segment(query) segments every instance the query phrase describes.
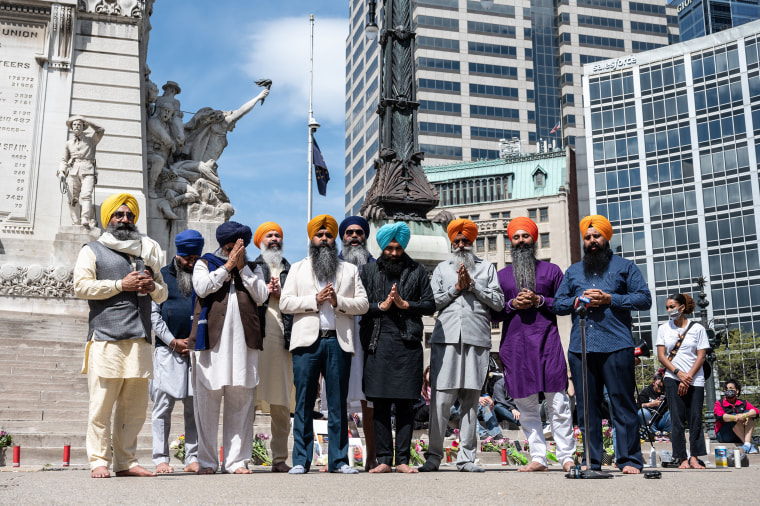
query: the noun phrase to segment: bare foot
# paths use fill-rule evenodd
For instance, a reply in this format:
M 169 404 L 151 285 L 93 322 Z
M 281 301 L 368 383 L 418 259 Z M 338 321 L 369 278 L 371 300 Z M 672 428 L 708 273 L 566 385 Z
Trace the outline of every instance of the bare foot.
M 190 472 L 194 473 L 198 471 L 199 467 L 199 465 L 197 461 L 188 465 L 184 467 L 184 472 Z
M 640 470 L 639 469 L 632 466 L 624 466 L 622 470 L 622 474 L 640 474 Z
M 520 472 L 539 472 L 548 471 L 548 468 L 537 462 L 533 461 L 527 465 L 517 470 Z
M 212 468 L 200 468 L 196 471 L 198 475 L 208 475 L 215 474 L 215 470 Z
M 325 473 L 329 471 L 329 466 L 327 465 L 321 466 L 319 472 L 321 473 Z
M 690 460 L 690 464 L 692 469 L 705 469 L 705 467 L 699 463 L 697 457 L 692 456 Z
M 573 466 L 574 465 L 572 461 L 567 461 L 563 464 L 563 468 L 565 472 L 569 472 Z
M 691 469 L 691 466 L 688 460 L 683 460 L 685 461 L 682 461 L 679 467 L 679 469 Z
M 253 474 L 253 471 L 243 466 L 238 468 L 234 471 L 234 474 Z
M 392 472 L 392 468 L 386 464 L 378 464 L 378 465 L 369 471 L 369 473 L 376 474 L 384 473 L 388 473 Z
M 156 474 L 170 474 L 174 472 L 174 469 L 167 463 L 161 463 L 156 466 L 156 471 L 155 469 Z
M 97 467 L 91 471 L 91 478 L 110 478 L 110 474 L 106 466 L 100 466 L 98 467 Z
M 116 477 L 155 477 L 156 473 L 151 472 L 143 468 L 142 466 L 137 465 L 125 471 L 116 472 Z
M 373 460 L 368 460 L 366 464 L 365 465 L 365 471 L 369 472 L 373 469 L 378 466 L 378 463 L 376 459 L 371 459 Z
M 413 468 L 406 464 L 400 464 L 402 465 L 397 465 L 395 469 L 395 472 L 400 473 L 410 474 L 414 474 L 419 473 L 417 469 Z

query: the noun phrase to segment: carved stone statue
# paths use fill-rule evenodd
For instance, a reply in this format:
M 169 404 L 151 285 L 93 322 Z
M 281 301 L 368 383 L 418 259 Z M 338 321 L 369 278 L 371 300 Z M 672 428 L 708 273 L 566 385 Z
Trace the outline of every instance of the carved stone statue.
M 74 134 L 72 138 L 67 141 L 61 164 L 57 172 L 57 176 L 61 181 L 63 191 L 69 193 L 69 205 L 72 223 L 74 225 L 81 225 L 88 228 L 97 228 L 97 224 L 93 216 L 93 200 L 94 188 L 97 183 L 96 147 L 103 137 L 105 130 L 91 121 L 81 116 L 73 115 L 65 123 Z M 94 132 L 90 134 L 85 132 L 91 127 Z
M 186 160 L 172 164 L 170 168 L 164 169 L 159 179 L 159 185 L 163 192 L 163 196 L 157 204 L 165 218 L 173 220 L 179 218 L 174 209 L 187 206 L 188 218 L 195 220 L 216 218 L 225 221 L 234 214 L 234 209 L 231 205 L 228 197 L 221 187 L 221 183 L 216 171 L 218 167 L 214 159 L 204 162 Z
M 168 163 L 170 155 L 175 151 L 176 145 L 171 132 L 171 125 L 175 110 L 173 104 L 167 101 L 156 102 L 156 108 L 153 115 L 149 118 L 146 131 L 147 147 L 148 193 L 150 197 L 157 198 L 159 191 L 157 187 L 158 178 L 161 172 Z
M 184 126 L 182 121 L 183 115 L 181 109 L 180 102 L 176 97 L 177 94 L 181 93 L 181 89 L 177 83 L 173 81 L 167 81 L 162 88 L 165 93 L 156 99 L 156 105 L 169 104 L 173 108 L 174 113 L 170 123 L 170 133 L 175 143 L 176 151 L 181 151 L 184 146 L 185 140 Z

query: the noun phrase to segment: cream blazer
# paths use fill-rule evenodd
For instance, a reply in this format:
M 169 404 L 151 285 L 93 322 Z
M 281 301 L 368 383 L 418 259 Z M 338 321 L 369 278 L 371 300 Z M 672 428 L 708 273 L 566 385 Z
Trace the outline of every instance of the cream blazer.
M 319 291 L 317 280 L 309 257 L 292 265 L 281 293 L 280 302 L 280 312 L 294 314 L 290 346 L 290 352 L 297 348 L 311 346 L 319 338 L 320 319 L 316 296 Z M 334 287 L 337 298 L 337 304 L 335 308 L 335 321 L 337 337 L 341 349 L 354 354 L 354 316 L 368 312 L 368 299 L 356 266 L 340 260 L 337 270 Z

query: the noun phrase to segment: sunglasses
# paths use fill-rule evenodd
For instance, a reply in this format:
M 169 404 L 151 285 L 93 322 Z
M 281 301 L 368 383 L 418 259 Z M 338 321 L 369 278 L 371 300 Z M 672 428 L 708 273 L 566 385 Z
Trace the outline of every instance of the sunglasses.
M 364 232 L 363 229 L 350 229 L 346 230 L 345 235 L 350 237 L 354 235 L 359 236 L 364 236 Z
M 317 238 L 322 238 L 324 237 L 329 239 L 333 238 L 332 234 L 329 232 L 324 231 L 320 231 L 315 234 Z
M 462 239 L 456 239 L 451 243 L 454 245 L 461 244 L 465 245 L 472 244 L 472 243 L 469 239 L 465 238 L 460 238 Z
M 114 217 L 118 220 L 120 220 L 126 217 L 129 221 L 133 221 L 135 217 L 134 213 L 130 212 L 126 212 L 118 211 L 113 213 L 113 217 Z

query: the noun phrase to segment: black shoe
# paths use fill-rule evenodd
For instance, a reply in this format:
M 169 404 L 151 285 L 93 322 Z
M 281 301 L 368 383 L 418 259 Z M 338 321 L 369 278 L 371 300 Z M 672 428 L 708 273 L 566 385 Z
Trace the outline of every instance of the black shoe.
M 430 461 L 426 461 L 422 466 L 418 468 L 418 472 L 437 472 L 438 470 L 438 466 L 434 464 L 434 463 Z

